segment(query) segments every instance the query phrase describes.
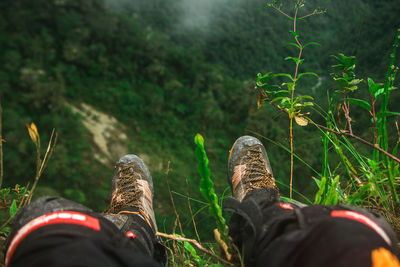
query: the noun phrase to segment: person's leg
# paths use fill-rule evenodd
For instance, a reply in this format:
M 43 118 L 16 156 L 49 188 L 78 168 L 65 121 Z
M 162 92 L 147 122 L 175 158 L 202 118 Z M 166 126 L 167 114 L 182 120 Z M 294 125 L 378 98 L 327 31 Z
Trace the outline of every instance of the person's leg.
M 114 223 L 120 231 L 128 235 L 135 235 L 135 239 L 145 252 L 161 263 L 166 263 L 166 252 L 164 248 L 156 237 L 157 227 L 153 207 L 153 194 L 154 196 L 153 182 L 149 171 L 143 161 L 135 155 L 126 155 L 117 162 L 114 170 L 110 195 L 110 208 L 103 216 Z
M 232 238 L 242 252 L 246 266 L 372 266 L 373 262 L 385 260 L 395 262 L 396 246 L 397 241 L 388 223 L 383 219 L 362 209 L 340 206 L 329 207 L 319 206 L 306 206 L 282 201 L 279 196 L 265 149 L 260 141 L 254 137 L 246 136 L 238 139 L 232 147 L 228 161 L 228 178 L 234 198 L 227 199 L 224 204 L 225 209 L 234 211 L 229 226 Z
M 112 195 L 110 213 L 104 217 L 75 202 L 56 197 L 46 197 L 38 199 L 21 211 L 17 217 L 7 243 L 6 262 L 7 266 L 156 266 L 160 265 L 153 258 L 158 250 L 155 235 L 155 221 L 151 203 L 153 195 L 151 178 L 146 167 L 140 159 L 132 155 L 127 155 L 118 162 L 113 176 Z M 148 199 L 143 199 L 146 194 Z M 111 213 L 122 213 L 117 215 Z M 150 194 L 145 190 L 149 189 Z

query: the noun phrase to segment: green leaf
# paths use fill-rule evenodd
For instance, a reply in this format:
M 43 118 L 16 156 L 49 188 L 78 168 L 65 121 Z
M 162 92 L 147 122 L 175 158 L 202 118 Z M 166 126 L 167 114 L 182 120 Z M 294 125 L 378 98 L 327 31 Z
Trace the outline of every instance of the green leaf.
M 384 112 L 379 112 L 377 115 L 377 117 L 381 117 L 396 116 L 400 116 L 400 113 L 398 112 L 393 112 L 388 111 Z
M 347 57 L 343 55 L 343 64 L 348 70 L 349 68 L 349 70 L 354 68 L 355 66 L 356 61 L 356 57 L 353 56 Z
M 384 94 L 384 88 L 381 88 L 379 89 L 373 94 L 375 99 L 376 98 L 377 98 Z
M 317 186 L 320 190 L 320 187 L 321 181 L 318 179 L 314 177 L 312 177 L 312 178 L 317 185 Z
M 300 64 L 299 65 L 303 63 L 304 59 L 300 59 L 300 61 L 298 58 L 287 56 L 289 57 L 287 57 L 283 60 L 293 60 L 296 64 Z
M 288 90 L 281 90 L 277 91 L 267 92 L 268 97 L 271 98 L 269 97 L 273 98 L 280 97 L 287 95 L 289 93 Z
M 314 100 L 314 98 L 308 95 L 305 95 L 297 97 L 299 99 L 307 99 Z
M 371 95 L 375 95 L 376 91 L 380 88 L 377 88 L 377 84 L 370 78 L 368 78 L 367 80 L 368 82 L 369 90 L 371 94 Z
M 302 47 L 304 48 L 308 46 L 313 45 L 319 46 L 322 45 L 316 42 L 310 42 L 306 44 Z
M 331 54 L 331 58 L 335 60 L 339 63 L 342 63 L 342 60 L 337 57 L 338 56 L 332 55 Z
M 339 176 L 336 176 L 334 180 L 328 190 L 326 199 L 323 204 L 326 205 L 333 205 L 337 204 L 338 201 L 337 188 L 339 184 Z
M 261 85 L 265 83 L 274 77 L 270 75 L 272 73 L 270 72 L 269 72 L 267 73 L 263 75 L 262 75 L 259 73 L 258 72 L 257 79 L 257 84 L 260 83 Z
M 196 251 L 194 247 L 188 242 L 184 242 L 184 246 L 185 250 L 186 250 L 190 253 L 194 260 L 197 264 L 199 267 L 203 267 L 204 265 L 203 260 L 198 256 Z
M 326 185 L 326 177 L 322 177 L 321 180 L 321 181 L 315 178 L 314 179 L 314 180 L 319 188 L 319 189 L 315 196 L 314 204 L 320 204 L 322 200 L 322 195 L 324 194 Z
M 314 106 L 314 103 L 312 102 L 306 102 L 302 103 L 302 105 L 303 107 L 307 107 Z
M 279 73 L 274 75 L 273 74 L 273 78 L 280 77 L 287 77 L 291 80 L 293 81 L 293 79 L 291 75 L 289 74 L 283 73 Z
M 286 83 L 288 90 L 289 94 L 291 94 L 294 89 L 294 83 Z
M 345 69 L 343 65 L 339 64 L 337 65 L 332 65 L 332 68 L 336 69 L 340 71 L 344 71 L 344 69 Z
M 303 76 L 308 75 L 312 75 L 318 78 L 319 77 L 316 73 L 310 72 L 307 72 L 299 74 L 297 80 L 301 78 Z
M 285 97 L 281 96 L 282 97 L 277 97 L 272 100 L 271 101 L 271 102 L 275 102 L 279 100 L 286 100 L 290 101 L 290 98 L 289 97 Z
M 364 100 L 352 98 L 346 98 L 346 101 L 357 105 L 369 111 L 373 110 L 372 109 L 371 105 L 366 101 Z
M 280 86 L 279 85 L 275 85 L 263 84 L 261 86 L 257 84 L 258 87 L 262 88 L 267 92 L 272 91 L 278 89 L 280 89 Z
M 4 227 L 4 228 L 0 230 L 0 233 L 8 234 L 11 230 L 11 227 L 7 226 Z
M 10 207 L 10 211 L 9 209 L 10 215 L 11 217 L 14 216 L 18 209 L 16 202 L 16 200 L 14 199 Z
M 301 47 L 297 44 L 292 42 L 285 43 L 288 45 L 294 46 L 298 48 L 299 50 L 300 48 Z
M 299 36 L 296 32 L 292 31 L 289 32 L 292 33 L 292 34 L 295 39 L 299 37 Z

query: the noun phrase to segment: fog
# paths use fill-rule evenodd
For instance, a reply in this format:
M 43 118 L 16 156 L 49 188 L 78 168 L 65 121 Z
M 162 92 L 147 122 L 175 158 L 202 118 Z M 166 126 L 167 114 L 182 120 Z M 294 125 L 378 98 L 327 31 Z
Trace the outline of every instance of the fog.
M 192 30 L 198 30 L 203 31 L 212 25 L 213 20 L 219 9 L 224 5 L 233 4 L 228 0 L 172 0 L 174 1 L 164 0 L 149 1 L 141 0 L 105 0 L 108 7 L 115 10 L 129 12 L 141 12 L 141 17 L 147 17 L 148 20 L 152 19 L 151 17 L 154 10 L 165 9 L 166 15 L 171 17 L 167 20 L 171 22 L 171 30 L 183 29 Z

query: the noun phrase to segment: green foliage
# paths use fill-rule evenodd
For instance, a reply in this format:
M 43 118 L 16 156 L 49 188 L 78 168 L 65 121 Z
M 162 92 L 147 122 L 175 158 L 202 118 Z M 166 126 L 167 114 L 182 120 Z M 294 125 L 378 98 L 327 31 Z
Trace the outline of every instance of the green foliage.
M 314 179 L 317 184 L 319 188 L 318 192 L 316 193 L 315 198 L 314 204 L 321 204 L 322 202 L 322 197 L 325 192 L 326 184 L 326 177 L 322 177 L 321 180 Z
M 189 252 L 191 256 L 199 267 L 205 266 L 204 265 L 203 260 L 198 256 L 196 251 L 194 247 L 188 242 L 184 242 L 184 248 Z
M 9 187 L 0 189 L 0 208 L 1 208 L 0 212 L 1 224 L 7 221 L 8 218 L 12 217 L 16 214 L 20 207 L 21 203 L 29 192 L 24 186 L 18 184 L 13 187 Z M 1 233 L 8 233 L 9 229 L 8 225 L 2 225 L 4 229 L 0 229 Z
M 222 210 L 218 202 L 218 197 L 214 191 L 213 183 L 210 177 L 210 171 L 208 167 L 208 160 L 204 146 L 204 139 L 200 134 L 196 134 L 194 141 L 196 145 L 196 157 L 198 161 L 198 169 L 201 177 L 200 184 L 200 190 L 203 196 L 208 202 L 210 206 L 209 210 L 212 215 L 216 220 L 218 229 L 222 236 L 224 240 L 227 240 L 228 236 L 227 228 L 225 220 L 222 214 Z
M 398 196 L 398 177 L 400 160 L 396 156 L 399 141 L 397 139 L 393 150 L 388 152 L 389 142 L 387 132 L 387 117 L 400 115 L 399 113 L 388 111 L 388 107 L 390 92 L 395 88 L 394 83 L 398 68 L 394 66 L 400 35 L 400 29 L 395 39 L 385 83 L 375 83 L 372 78 L 367 78 L 368 92 L 369 96 L 363 99 L 364 93 L 353 97 L 364 84 L 362 79 L 358 79 L 355 74 L 356 56 L 346 56 L 342 53 L 337 56 L 331 56 L 337 63 L 331 67 L 337 71 L 330 75 L 337 88 L 329 99 L 328 111 L 324 112 L 321 108 L 315 109 L 325 120 L 326 126 L 320 125 L 310 119 L 304 120 L 303 107 L 314 106 L 313 102 L 299 104 L 304 99 L 315 100 L 310 96 L 296 96 L 295 92 L 299 78 L 308 74 L 317 76 L 312 72 L 299 74 L 300 67 L 303 63 L 302 54 L 304 47 L 299 39 L 299 35 L 296 29 L 297 16 L 300 9 L 304 7 L 304 1 L 298 0 L 294 9 L 294 16 L 284 12 L 282 3 L 275 1 L 268 5 L 293 21 L 294 27 L 291 33 L 295 41 L 287 44 L 298 49 L 299 53 L 297 57 L 288 57 L 284 59 L 293 61 L 296 67 L 293 75 L 283 73 L 275 74 L 269 72 L 264 75 L 258 74 L 257 85 L 261 90 L 258 100 L 259 107 L 267 101 L 279 110 L 287 113 L 290 121 L 289 132 L 292 170 L 294 157 L 292 121 L 293 117 L 300 126 L 306 126 L 310 120 L 322 133 L 323 147 L 323 155 L 322 170 L 314 180 L 318 188 L 315 197 L 314 204 L 335 205 L 340 201 L 345 203 L 361 205 L 383 211 L 396 228 L 400 232 L 400 222 L 397 218 L 399 205 Z M 371 116 L 373 138 L 373 143 L 356 135 L 353 130 L 350 104 L 360 107 Z M 366 153 L 352 140 L 356 140 L 369 146 L 370 150 Z M 279 85 L 274 79 L 283 77 L 290 80 Z M 341 121 L 341 117 L 345 118 L 344 130 Z M 332 156 L 331 147 L 336 153 L 336 157 Z M 288 90 L 282 90 L 281 86 L 286 86 Z M 340 181 L 346 185 L 341 188 Z M 292 187 L 292 175 L 289 186 Z M 293 194 L 290 189 L 290 200 Z M 312 13 L 304 16 L 309 17 Z M 390 193 L 386 192 L 390 188 Z

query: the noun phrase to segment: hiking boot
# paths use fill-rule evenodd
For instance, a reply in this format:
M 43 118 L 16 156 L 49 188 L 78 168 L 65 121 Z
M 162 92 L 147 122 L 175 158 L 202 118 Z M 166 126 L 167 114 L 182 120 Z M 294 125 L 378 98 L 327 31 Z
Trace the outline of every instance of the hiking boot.
M 107 212 L 115 214 L 127 214 L 125 215 L 134 214 L 140 216 L 144 219 L 155 233 L 157 229 L 153 208 L 153 183 L 149 172 L 143 161 L 137 155 L 124 155 L 116 164 L 114 171 L 112 180 L 110 209 Z
M 231 149 L 228 160 L 228 181 L 231 187 L 233 196 L 241 202 L 247 193 L 255 189 L 272 188 L 278 191 L 266 151 L 263 145 L 257 138 L 249 136 L 242 136 L 236 140 Z

